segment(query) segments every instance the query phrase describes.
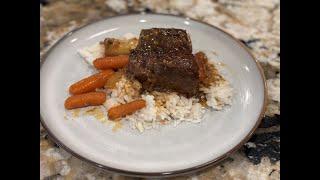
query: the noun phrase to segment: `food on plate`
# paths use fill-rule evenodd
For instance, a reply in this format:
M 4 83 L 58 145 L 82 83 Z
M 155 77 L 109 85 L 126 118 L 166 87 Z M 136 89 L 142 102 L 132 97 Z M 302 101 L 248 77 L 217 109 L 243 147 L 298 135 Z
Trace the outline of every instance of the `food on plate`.
M 197 52 L 195 55 L 195 59 L 198 67 L 199 69 L 198 74 L 199 72 L 199 80 L 202 82 L 206 80 L 208 71 L 206 65 L 208 62 L 208 60 L 206 56 L 203 52 Z
M 125 72 L 122 70 L 118 70 L 118 71 L 111 75 L 109 79 L 107 81 L 104 87 L 106 88 L 104 89 L 114 89 L 116 87 L 116 83 L 119 82 L 120 78 L 121 79 Z
M 107 38 L 93 45 L 79 50 L 79 53 L 94 71 L 102 71 L 70 86 L 70 94 L 75 94 L 67 99 L 65 105 L 66 109 L 70 109 L 88 106 L 92 105 L 96 105 L 106 113 L 105 117 L 108 122 L 127 122 L 132 128 L 142 132 L 147 129 L 158 128 L 162 126 L 171 124 L 176 126 L 182 122 L 188 122 L 197 123 L 201 122 L 204 113 L 208 111 L 219 111 L 232 104 L 232 100 L 233 90 L 229 81 L 224 78 L 221 74 L 217 64 L 213 63 L 203 51 L 193 52 L 191 40 L 188 33 L 184 30 L 171 28 L 153 28 L 141 30 L 139 38 L 132 35 L 126 35 L 122 38 Z M 88 93 L 104 93 L 105 98 L 94 98 L 91 94 L 88 98 Z
M 99 58 L 93 61 L 93 64 L 95 68 L 100 69 L 116 69 L 123 68 L 128 64 L 129 60 L 129 59 L 128 55 L 119 55 L 115 56 L 109 56 L 101 58 Z
M 189 36 L 186 31 L 186 30 L 181 29 L 169 28 L 153 28 L 149 29 L 145 29 L 141 30 L 137 47 L 135 48 L 138 49 L 149 50 L 153 52 L 159 51 L 159 52 L 163 51 L 164 52 L 171 52 L 181 51 L 189 53 L 193 52 L 192 51 L 192 47 L 191 40 Z
M 136 100 L 125 104 L 123 104 L 113 107 L 108 110 L 108 115 L 109 119 L 114 120 L 118 119 L 119 120 L 118 118 L 125 117 L 123 116 L 129 115 L 135 112 L 140 109 L 144 108 L 146 105 L 146 101 L 144 100 Z
M 69 87 L 69 92 L 72 94 L 80 94 L 93 91 L 98 88 L 102 88 L 105 84 L 110 76 L 113 74 L 113 70 L 107 69 L 109 70 L 105 70 L 93 75 L 83 79 L 73 84 Z
M 139 41 L 137 47 L 129 55 L 128 73 L 138 80 L 142 84 L 143 88 L 149 91 L 157 90 L 158 91 L 172 91 L 187 95 L 188 97 L 195 95 L 199 89 L 198 67 L 192 52 L 191 40 L 185 30 L 177 29 L 172 29 L 152 28 L 154 29 L 143 30 L 141 31 Z
M 64 104 L 66 109 L 72 109 L 84 107 L 91 106 L 95 106 L 102 105 L 106 100 L 106 93 L 102 92 L 88 92 L 90 93 L 86 93 L 72 96 L 66 99 L 65 104 Z
M 124 55 L 129 54 L 131 50 L 135 48 L 138 42 L 138 39 L 136 38 L 132 38 L 128 40 L 119 39 L 111 38 L 106 38 L 103 43 L 105 48 L 105 56 L 109 56 Z

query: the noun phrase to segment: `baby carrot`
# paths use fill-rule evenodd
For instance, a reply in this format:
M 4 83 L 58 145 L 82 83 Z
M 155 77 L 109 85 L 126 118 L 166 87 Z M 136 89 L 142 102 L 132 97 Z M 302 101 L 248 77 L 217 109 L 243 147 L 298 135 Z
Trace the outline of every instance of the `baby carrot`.
M 72 109 L 84 107 L 89 106 L 93 106 L 102 105 L 106 100 L 106 94 L 103 92 L 90 92 L 88 93 L 77 95 L 72 96 L 66 99 L 65 104 L 64 104 L 66 109 Z
M 146 104 L 145 100 L 136 100 L 129 103 L 125 104 L 124 104 L 110 108 L 108 111 L 108 116 L 110 120 L 121 120 L 117 118 L 119 118 L 130 114 L 131 114 L 140 109 L 144 108 L 146 105 Z
M 72 94 L 80 94 L 93 91 L 97 88 L 102 88 L 105 84 L 108 79 L 114 72 L 113 70 L 105 70 L 93 75 L 79 81 L 75 83 L 69 87 L 69 92 Z
M 127 55 L 120 55 L 116 56 L 110 56 L 102 58 L 95 59 L 93 63 L 96 68 L 99 69 L 114 69 L 123 68 L 125 66 L 129 63 L 129 56 Z

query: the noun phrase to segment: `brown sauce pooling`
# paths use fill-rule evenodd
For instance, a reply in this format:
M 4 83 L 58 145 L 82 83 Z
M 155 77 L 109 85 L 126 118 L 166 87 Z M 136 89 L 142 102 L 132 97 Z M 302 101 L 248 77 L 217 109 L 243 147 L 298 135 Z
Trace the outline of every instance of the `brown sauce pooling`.
M 209 86 L 213 85 L 218 82 L 223 81 L 224 79 L 219 73 L 217 69 L 214 64 L 210 63 L 209 62 L 207 57 L 204 53 L 200 51 L 201 52 L 197 52 L 195 55 L 196 60 L 199 67 L 199 71 L 200 87 L 208 88 Z M 199 99 L 199 103 L 204 107 L 208 107 L 205 93 L 200 90 L 197 95 L 197 96 L 195 97 Z
M 205 93 L 204 93 L 201 91 L 200 91 L 197 97 L 199 99 L 199 103 L 204 107 L 208 107 L 207 103 L 207 99 L 206 98 Z
M 200 86 L 207 87 L 217 82 L 224 80 L 222 76 L 219 73 L 214 64 L 209 63 L 208 60 L 207 56 L 202 52 L 200 51 L 195 54 L 196 60 L 199 67 L 199 72 Z
M 209 64 L 207 64 L 208 68 L 208 76 L 203 83 L 206 87 L 207 87 L 218 82 L 224 81 L 224 79 L 219 73 L 214 64 L 207 63 Z

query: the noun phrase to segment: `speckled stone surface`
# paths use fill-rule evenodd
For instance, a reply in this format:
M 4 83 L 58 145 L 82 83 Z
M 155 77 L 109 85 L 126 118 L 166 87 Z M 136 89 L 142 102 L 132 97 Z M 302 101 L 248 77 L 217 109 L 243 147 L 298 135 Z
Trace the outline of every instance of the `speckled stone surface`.
M 245 44 L 251 51 L 263 67 L 267 79 L 268 97 L 268 102 L 266 115 L 261 125 L 249 142 L 237 152 L 218 166 L 187 176 L 172 178 L 170 179 L 226 179 L 255 180 L 280 179 L 280 0 L 234 0 L 67 0 L 63 1 L 59 0 L 42 0 L 40 3 L 41 14 L 40 23 L 40 54 L 41 56 L 61 37 L 66 33 L 71 30 L 87 23 L 110 16 L 120 14 L 134 12 L 154 12 L 167 13 L 191 17 L 219 27 L 233 35 Z M 40 124 L 40 179 L 133 179 L 115 174 L 104 172 L 81 161 L 66 152 L 49 139 L 46 132 Z

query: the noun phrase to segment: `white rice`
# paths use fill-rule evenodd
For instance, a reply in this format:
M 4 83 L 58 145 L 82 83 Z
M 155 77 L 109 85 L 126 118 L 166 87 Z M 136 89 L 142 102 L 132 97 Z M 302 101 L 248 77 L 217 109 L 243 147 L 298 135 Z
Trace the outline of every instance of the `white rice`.
M 106 91 L 108 96 L 104 106 L 107 110 L 114 106 L 130 102 L 137 99 L 144 99 L 146 102 L 146 107 L 122 119 L 128 121 L 133 129 L 136 129 L 142 132 L 147 129 L 158 128 L 162 125 L 167 124 L 177 125 L 184 121 L 194 123 L 200 123 L 204 114 L 207 110 L 222 110 L 227 105 L 231 105 L 232 101 L 232 89 L 228 81 L 221 81 L 212 85 L 208 88 L 201 88 L 200 90 L 204 92 L 206 96 L 208 108 L 202 106 L 197 98 L 188 98 L 173 92 L 169 93 L 161 92 L 156 92 L 140 94 L 141 85 L 137 80 L 131 81 L 124 76 L 116 83 L 116 87 L 113 89 L 109 89 Z M 100 46 L 94 45 L 87 48 L 84 48 L 78 52 L 88 63 L 92 65 L 92 60 L 99 56 L 102 57 L 105 49 Z M 130 35 L 127 35 L 128 39 L 134 37 Z
M 86 47 L 82 49 L 78 50 L 78 52 L 84 59 L 89 65 L 93 66 L 93 61 L 96 59 L 104 56 L 104 45 L 99 43 L 97 43 L 87 47 Z
M 233 90 L 230 85 L 228 81 L 221 81 L 213 85 L 212 85 L 208 88 L 203 88 L 199 89 L 201 90 L 206 94 L 207 104 L 209 106 L 216 110 L 222 110 L 225 105 L 231 105 L 232 101 L 232 98 Z

